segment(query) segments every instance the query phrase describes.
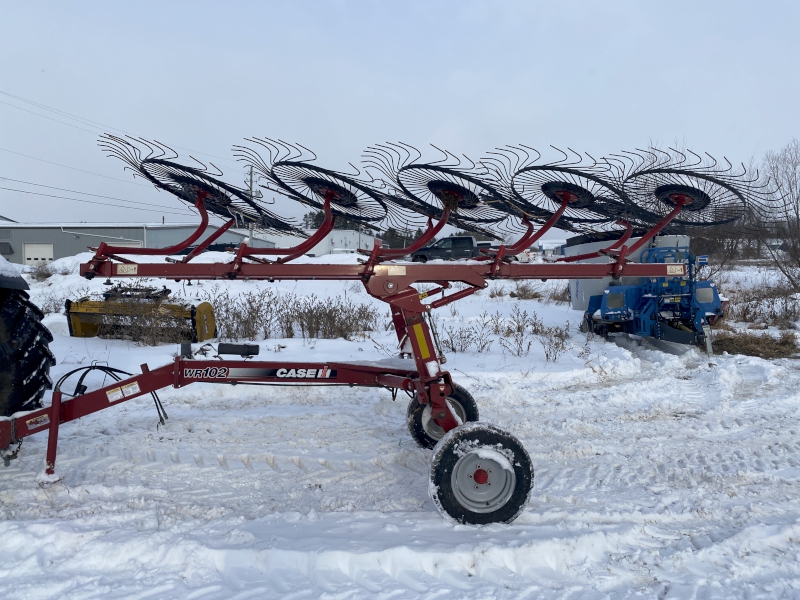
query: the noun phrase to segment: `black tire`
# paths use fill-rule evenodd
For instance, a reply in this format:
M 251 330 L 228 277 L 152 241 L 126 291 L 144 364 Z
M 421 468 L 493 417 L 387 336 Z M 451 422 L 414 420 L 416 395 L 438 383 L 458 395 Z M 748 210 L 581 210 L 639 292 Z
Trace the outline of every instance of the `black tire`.
M 50 367 L 56 364 L 55 358 L 48 346 L 53 339 L 52 333 L 40 323 L 44 315 L 29 299 L 28 294 L 21 290 L 0 289 L 0 363 L 3 367 L 0 371 L 0 415 L 9 416 L 18 411 L 34 410 L 41 407 L 41 400 L 46 390 L 52 388 L 52 382 L 49 376 Z
M 428 260 L 426 256 L 413 256 L 412 258 L 412 262 L 426 263 L 427 261 Z
M 467 423 L 448 432 L 436 446 L 431 464 L 429 494 L 443 516 L 458 523 L 480 525 L 494 523 L 510 523 L 518 516 L 528 502 L 532 490 L 534 473 L 529 455 L 520 442 L 512 435 L 492 425 L 481 423 Z
M 586 333 L 593 332 L 593 326 L 590 320 L 592 318 L 589 316 L 584 316 L 579 327 L 579 331 L 582 333 Z
M 433 449 L 446 432 L 430 418 L 431 406 L 420 404 L 416 394 L 409 403 L 407 411 L 407 425 L 412 438 L 423 448 Z M 452 393 L 447 399 L 460 420 L 464 423 L 478 421 L 479 417 L 478 406 L 470 393 L 458 384 L 454 384 L 454 389 Z

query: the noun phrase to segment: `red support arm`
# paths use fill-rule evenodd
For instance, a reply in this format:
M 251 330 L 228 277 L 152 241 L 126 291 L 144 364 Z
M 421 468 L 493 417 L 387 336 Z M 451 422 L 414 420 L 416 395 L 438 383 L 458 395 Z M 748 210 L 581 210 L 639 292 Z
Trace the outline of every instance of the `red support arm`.
M 95 254 L 95 259 L 100 260 L 112 254 L 153 255 L 168 255 L 175 254 L 187 248 L 198 239 L 200 238 L 207 228 L 209 218 L 203 200 L 209 193 L 200 190 L 195 206 L 201 214 L 201 223 L 193 234 L 185 240 L 173 246 L 165 248 L 139 248 L 119 247 L 107 245 L 105 242 L 101 242 Z
M 631 222 L 621 220 L 616 222 L 618 224 L 626 226 L 626 230 L 621 238 L 613 242 L 612 244 L 605 248 L 595 252 L 566 257 L 561 257 L 557 259 L 560 262 L 572 262 L 594 258 L 597 258 L 608 252 L 616 249 L 623 245 L 632 236 L 633 227 Z
M 304 254 L 313 248 L 323 240 L 333 229 L 335 218 L 331 212 L 330 203 L 330 193 L 326 198 L 323 206 L 324 212 L 324 220 L 320 227 L 313 235 L 297 246 L 288 248 L 253 248 L 248 246 L 243 241 L 240 245 L 235 258 L 232 264 L 232 271 L 229 272 L 229 277 L 234 277 L 240 273 L 243 257 L 261 255 L 286 255 L 275 261 L 278 263 L 286 263 Z
M 681 211 L 686 201 L 683 197 L 678 197 L 675 201 L 677 206 L 650 230 L 644 235 L 632 246 L 628 249 L 627 254 L 631 255 L 654 237 L 676 217 Z
M 574 198 L 574 194 L 566 192 L 564 196 L 560 208 L 534 233 L 532 232 L 533 228 L 533 224 L 528 220 L 527 216 L 523 216 L 523 222 L 527 223 L 528 229 L 521 239 L 510 247 L 501 246 L 499 250 L 484 250 L 484 252 L 496 255 L 502 253 L 503 256 L 516 254 L 529 247 L 543 236 L 548 230 L 552 228 L 563 214 L 569 204 Z M 480 257 L 481 260 L 492 260 L 494 256 Z M 495 263 L 499 262 L 495 259 Z
M 370 259 L 374 257 L 377 259 L 382 259 L 399 258 L 410 254 L 422 248 L 436 236 L 447 223 L 451 212 L 449 208 L 445 207 L 439 220 L 435 226 L 433 226 L 431 217 L 429 217 L 428 224 L 425 232 L 407 248 L 398 249 L 380 248 L 379 246 L 373 249 Z
M 235 220 L 231 219 L 199 245 L 180 261 L 182 263 L 188 263 L 193 258 L 202 252 L 222 235 L 234 224 Z

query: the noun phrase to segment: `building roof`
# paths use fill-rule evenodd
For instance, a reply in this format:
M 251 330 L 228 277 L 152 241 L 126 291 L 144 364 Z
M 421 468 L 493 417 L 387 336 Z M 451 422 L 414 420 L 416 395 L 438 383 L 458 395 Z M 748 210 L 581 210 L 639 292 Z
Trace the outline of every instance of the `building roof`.
M 7 223 L 2 221 L 2 228 L 57 228 L 68 227 L 73 228 L 77 227 L 92 228 L 143 228 L 141 227 L 154 228 L 195 227 L 199 226 L 197 222 L 191 223 L 129 223 L 87 222 L 77 222 L 55 223 L 51 222 L 35 223 L 30 222 L 26 223 L 21 223 L 11 221 Z M 219 225 L 210 225 L 218 228 Z

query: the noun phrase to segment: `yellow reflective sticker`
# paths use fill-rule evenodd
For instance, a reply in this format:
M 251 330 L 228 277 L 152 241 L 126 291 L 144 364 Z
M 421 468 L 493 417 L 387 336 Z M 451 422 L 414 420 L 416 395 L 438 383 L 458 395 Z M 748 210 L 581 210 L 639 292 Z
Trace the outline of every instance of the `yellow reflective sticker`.
M 420 352 L 420 358 L 424 360 L 430 357 L 430 353 L 422 327 L 422 324 L 418 323 L 414 325 L 413 324 L 412 328 L 414 332 Z

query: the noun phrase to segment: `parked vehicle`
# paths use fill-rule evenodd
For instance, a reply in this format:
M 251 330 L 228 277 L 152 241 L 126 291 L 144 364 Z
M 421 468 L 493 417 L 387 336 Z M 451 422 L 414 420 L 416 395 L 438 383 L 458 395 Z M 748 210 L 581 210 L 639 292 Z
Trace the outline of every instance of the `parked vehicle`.
M 473 258 L 481 255 L 481 248 L 473 236 L 454 236 L 442 239 L 431 245 L 416 251 L 411 255 L 413 262 L 426 262 L 429 260 L 452 260 Z
M 430 260 L 453 260 L 474 258 L 482 255 L 481 249 L 496 249 L 500 246 L 495 245 L 488 241 L 477 241 L 473 236 L 452 236 L 438 241 L 430 246 L 425 247 L 411 254 L 412 260 L 416 262 L 426 262 Z M 529 262 L 531 258 L 527 250 L 517 255 L 507 256 L 511 261 Z

